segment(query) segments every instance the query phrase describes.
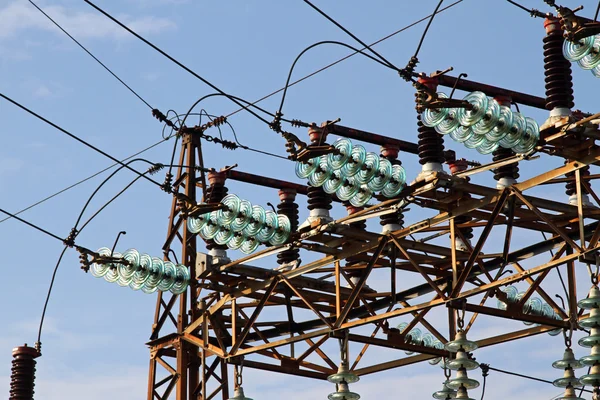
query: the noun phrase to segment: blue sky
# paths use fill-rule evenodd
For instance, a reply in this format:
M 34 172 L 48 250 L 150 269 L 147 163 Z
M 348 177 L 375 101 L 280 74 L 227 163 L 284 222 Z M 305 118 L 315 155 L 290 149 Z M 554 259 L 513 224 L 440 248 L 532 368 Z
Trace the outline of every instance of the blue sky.
M 252 101 L 283 86 L 294 57 L 305 47 L 320 40 L 338 40 L 357 45 L 300 0 L 199 1 L 173 0 L 97 0 L 101 6 L 223 90 Z M 0 0 L 0 91 L 116 157 L 124 158 L 160 140 L 161 126 L 146 107 L 24 0 Z M 99 281 L 80 271 L 75 251 L 68 252 L 59 271 L 43 337 L 43 355 L 38 364 L 37 394 L 42 399 L 145 399 L 148 358 L 147 342 L 153 317 L 155 297 Z M 421 51 L 418 70 L 428 72 L 453 66 L 455 74 L 468 72 L 469 79 L 544 96 L 542 43 L 543 23 L 501 0 L 466 0 L 436 18 Z M 413 88 L 394 73 L 363 57 L 356 56 L 291 88 L 284 109 L 285 117 L 317 122 L 341 118 L 341 124 L 416 142 Z M 112 162 L 2 100 L 0 107 L 2 130 L 0 153 L 0 207 L 15 212 L 108 166 Z M 37 3 L 155 107 L 184 113 L 194 101 L 213 90 L 138 41 L 80 0 L 41 0 Z M 3 287 L 0 293 L 4 322 L 0 327 L 0 390 L 8 391 L 11 347 L 35 341 L 38 322 L 51 273 L 62 244 L 13 220 L 0 223 Z M 94 249 L 111 245 L 118 231 L 126 230 L 117 249 L 135 248 L 159 257 L 166 230 L 171 198 L 149 183 L 140 180 L 79 236 L 79 244 Z M 430 13 L 438 1 L 353 1 L 316 3 L 366 42 L 372 42 Z M 552 379 L 560 376 L 549 364 L 562 355 L 562 338 L 544 335 L 480 351 L 477 359 L 494 365 Z M 428 398 L 444 378 L 440 369 L 425 364 L 365 377 L 352 388 L 368 399 L 396 393 L 399 388 L 411 398 Z M 63 237 L 68 234 L 84 202 L 106 173 L 26 212 L 22 216 Z M 256 399 L 324 397 L 333 389 L 330 384 L 247 370 L 246 393 Z M 233 152 L 205 142 L 205 165 L 217 168 L 238 163 L 240 170 L 298 182 L 291 162 L 239 150 Z M 249 114 L 239 113 L 230 119 L 242 144 L 284 155 L 284 141 Z M 491 373 L 486 399 L 518 395 L 535 400 L 546 400 L 560 393 L 554 387 Z M 413 52 L 424 27 L 423 23 L 378 45 L 376 50 L 402 68 Z M 307 53 L 298 64 L 293 77 L 298 78 L 348 54 L 346 48 L 323 45 Z M 595 113 L 597 79 L 574 66 L 576 108 Z M 230 182 L 230 191 L 256 204 L 277 203 L 277 192 Z M 127 171 L 118 173 L 91 204 L 94 211 L 135 177 Z M 522 177 L 530 177 L 561 162 L 544 157 L 521 166 Z M 213 114 L 227 114 L 238 108 L 226 99 L 213 98 L 200 105 Z M 515 326 L 484 319 L 474 332 L 475 337 L 498 333 Z M 168 163 L 172 149 L 170 140 L 143 154 L 154 162 Z M 467 158 L 485 162 L 490 160 L 447 140 L 445 145 Z M 410 181 L 420 170 L 414 155 L 401 155 Z M 563 188 L 535 190 L 535 194 L 566 202 Z M 594 14 L 595 1 L 564 1 L 565 6 L 585 5 L 584 15 Z M 522 106 L 523 113 L 543 123 L 548 113 Z M 412 206 L 407 222 L 416 221 L 431 214 Z M 260 105 L 275 112 L 281 97 L 274 96 Z M 584 265 L 580 265 L 580 298 L 587 289 Z M 521 1 L 524 5 L 545 10 L 543 1 Z M 474 180 L 493 186 L 491 174 Z M 331 211 L 336 218 L 344 215 L 345 211 L 340 206 Z M 302 220 L 307 216 L 304 199 L 300 199 Z M 558 283 L 551 281 L 549 288 L 559 294 Z M 231 133 L 225 128 L 223 135 L 231 140 Z M 521 233 L 523 243 L 532 239 Z M 294 131 L 304 139 L 304 130 Z

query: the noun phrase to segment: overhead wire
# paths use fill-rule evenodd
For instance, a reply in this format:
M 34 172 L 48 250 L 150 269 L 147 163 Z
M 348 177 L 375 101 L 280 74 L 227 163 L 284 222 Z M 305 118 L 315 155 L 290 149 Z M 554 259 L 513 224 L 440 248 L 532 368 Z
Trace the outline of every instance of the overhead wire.
M 531 9 L 528 8 L 512 0 L 506 0 L 506 1 L 515 6 L 527 12 L 533 17 L 542 17 L 542 18 L 546 16 L 547 15 L 543 13 L 536 9 L 531 8 Z
M 504 370 L 492 367 L 488 365 L 489 370 L 491 370 L 505 374 L 523 378 L 540 382 L 549 384 L 553 384 L 553 382 L 549 380 L 544 379 L 531 376 L 509 371 Z M 589 390 L 585 390 L 585 392 L 591 393 L 593 392 Z
M 30 114 L 34 116 L 49 125 L 60 131 L 73 139 L 81 143 L 117 163 L 121 165 L 125 165 L 121 161 L 95 146 L 68 131 L 40 115 L 23 105 L 0 92 L 0 97 L 1 97 Z M 161 184 L 150 178 L 144 175 L 138 171 L 126 165 L 126 168 L 138 175 L 143 176 L 147 180 L 152 183 L 160 187 L 161 187 Z
M 434 19 L 434 18 L 442 4 L 444 0 L 439 0 L 439 1 L 430 18 L 421 37 L 415 52 L 413 56 L 415 58 L 417 57 L 429 29 Z
M 135 96 L 141 101 L 148 107 L 152 110 L 154 108 L 140 95 L 126 83 L 101 61 L 84 46 L 77 40 L 67 31 L 32 0 L 28 0 L 31 4 L 75 43 L 91 57 L 124 86 Z
M 598 16 L 600 12 L 600 0 L 598 3 L 594 17 L 594 21 L 596 22 L 598 18 Z

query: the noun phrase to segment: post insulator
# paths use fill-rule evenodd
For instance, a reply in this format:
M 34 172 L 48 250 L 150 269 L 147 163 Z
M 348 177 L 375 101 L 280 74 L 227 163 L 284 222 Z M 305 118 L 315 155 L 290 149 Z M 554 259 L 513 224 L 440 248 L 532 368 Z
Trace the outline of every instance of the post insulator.
M 9 400 L 33 400 L 34 394 L 35 369 L 36 363 L 35 358 L 39 357 L 40 353 L 34 348 L 30 347 L 26 345 L 15 348 L 12 353 L 13 357 L 11 372 L 11 378 Z
M 278 214 L 286 215 L 290 219 L 291 232 L 297 231 L 299 224 L 299 205 L 295 202 L 296 194 L 296 190 L 292 189 L 281 189 L 279 193 L 280 202 L 277 206 Z M 294 248 L 283 251 L 277 254 L 277 263 L 281 265 L 295 261 L 299 258 L 299 249 Z
M 309 185 L 307 196 L 308 198 L 308 210 L 330 210 L 332 207 L 332 197 L 324 191 L 322 187 L 313 187 Z M 312 145 L 326 145 L 327 132 L 323 128 L 317 127 L 313 125 L 309 128 L 308 133 Z
M 208 189 L 207 188 L 206 201 L 208 203 L 218 203 L 227 195 L 228 191 L 227 187 L 225 186 L 225 182 L 226 178 L 225 173 L 212 171 L 207 174 L 210 185 Z M 223 245 L 219 245 L 215 243 L 213 239 L 209 239 L 205 241 L 206 243 L 206 249 L 210 251 L 214 249 L 222 250 L 226 250 L 227 246 Z
M 350 204 L 351 203 L 344 202 L 348 215 L 352 215 L 364 209 L 364 207 L 356 207 Z M 366 223 L 365 219 L 360 221 L 355 222 L 348 224 L 353 228 L 362 230 L 366 230 Z M 360 262 L 360 258 L 354 256 L 346 258 L 346 262 L 345 265 L 348 266 L 356 264 Z M 349 271 L 348 275 L 352 278 L 356 278 L 362 276 L 362 270 L 357 270 L 355 271 Z
M 545 20 L 544 25 L 547 33 L 543 40 L 545 85 L 546 91 L 546 109 L 550 110 L 561 109 L 573 109 L 574 103 L 571 63 L 563 56 L 563 50 L 564 41 L 563 32 L 558 18 L 550 17 Z
M 494 179 L 499 182 L 502 179 L 511 179 L 516 181 L 519 177 L 519 170 L 518 163 L 513 163 L 499 167 L 494 170 Z M 500 161 L 515 155 L 515 153 L 510 149 L 499 147 L 492 153 L 494 162 Z
M 445 159 L 444 154 L 444 141 L 442 136 L 433 128 L 424 126 L 421 120 L 421 115 L 417 113 L 418 149 L 419 163 L 422 165 L 433 163 L 440 164 L 444 163 Z M 422 77 L 417 80 L 433 91 L 437 90 L 437 79 Z M 419 93 L 416 96 L 416 101 L 419 102 Z
M 448 163 L 451 171 L 454 174 L 466 170 L 469 164 L 463 159 L 459 159 Z M 458 229 L 462 235 L 466 240 L 470 242 L 473 237 L 473 229 L 469 227 L 460 227 Z M 456 225 L 468 223 L 473 219 L 469 216 L 465 215 L 461 215 L 454 218 Z M 462 197 L 461 196 L 461 201 L 467 200 L 471 198 L 470 193 L 464 193 Z M 465 251 L 467 246 L 462 245 L 466 248 L 460 248 L 459 244 L 463 241 L 457 239 L 457 243 L 455 243 L 458 249 Z M 468 181 L 470 180 L 468 176 L 463 179 Z

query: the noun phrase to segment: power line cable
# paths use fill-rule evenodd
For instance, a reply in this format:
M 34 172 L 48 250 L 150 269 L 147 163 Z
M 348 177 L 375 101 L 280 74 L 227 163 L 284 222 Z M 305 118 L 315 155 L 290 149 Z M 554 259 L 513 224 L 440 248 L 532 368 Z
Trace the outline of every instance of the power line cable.
M 158 52 L 195 77 L 213 89 L 226 97 L 263 122 L 269 125 L 269 121 L 268 121 L 250 109 L 249 106 L 245 106 L 238 100 L 234 97 L 228 94 L 206 79 L 201 76 L 155 45 L 137 33 L 104 10 L 97 6 L 89 0 L 83 0 L 111 20 Z
M 121 165 L 125 167 L 125 164 L 116 158 L 95 146 L 82 139 L 57 125 L 28 108 L 9 97 L 1 93 L 0 92 L 0 97 L 1 97 L 49 125 L 60 131 L 79 142 L 99 153 Z M 138 171 L 126 165 L 126 168 L 149 181 L 160 187 L 161 187 L 161 184 L 148 177 L 144 175 Z
M 324 71 L 350 58 L 359 53 L 359 51 L 355 51 L 312 72 L 290 83 L 287 87 L 291 87 Z M 360 51 L 361 52 L 395 36 L 427 20 L 433 14 L 430 14 L 385 36 L 367 46 L 363 47 Z M 287 86 L 284 86 L 256 100 L 250 104 L 254 105 L 263 101 L 285 90 Z M 439 14 L 463 2 L 465 0 L 458 0 L 440 9 L 437 14 Z M 240 108 L 226 115 L 226 117 L 230 117 L 244 110 L 246 108 Z
M 0 212 L 9 216 L 14 219 L 18 220 L 18 221 L 27 225 L 51 237 L 64 243 L 66 239 L 64 239 L 53 233 L 47 230 L 20 217 L 1 208 L 0 207 Z
M 347 29 L 308 0 L 302 0 L 307 4 L 316 11 L 343 31 L 350 36 L 360 44 L 370 51 L 384 62 L 391 68 L 395 69 L 396 71 L 400 71 L 395 65 L 387 60 L 387 59 L 377 52 Z
M 491 370 L 505 374 L 523 378 L 532 380 L 544 383 L 553 384 L 553 382 L 549 380 L 544 379 L 530 376 L 500 369 L 492 367 L 488 365 L 489 370 Z M 589 390 L 585 390 L 585 392 L 591 393 L 593 392 Z
M 148 107 L 152 110 L 153 108 L 147 101 L 127 84 L 108 67 L 93 54 L 67 31 L 36 4 L 31 0 L 27 0 L 39 11 L 57 27 L 74 42 L 90 56 L 108 72 L 124 86 L 134 95 Z
M 440 0 L 437 5 L 430 17 L 428 22 L 419 42 L 416 50 L 413 57 L 416 58 L 421 48 L 427 33 L 432 23 L 434 18 L 442 4 L 444 0 Z
M 546 17 L 546 14 L 543 13 L 536 9 L 530 9 L 512 0 L 506 0 L 506 1 L 515 6 L 527 12 L 533 17 Z

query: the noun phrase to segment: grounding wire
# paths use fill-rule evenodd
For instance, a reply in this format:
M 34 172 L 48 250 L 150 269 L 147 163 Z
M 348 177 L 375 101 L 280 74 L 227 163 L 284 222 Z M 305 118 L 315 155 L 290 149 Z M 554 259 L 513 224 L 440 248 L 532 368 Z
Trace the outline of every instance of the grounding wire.
M 546 14 L 543 13 L 536 9 L 529 9 L 522 5 L 512 0 L 506 0 L 506 1 L 523 10 L 528 12 L 532 17 L 546 17 Z
M 288 87 L 290 86 L 290 82 L 294 68 L 301 57 L 309 50 L 318 46 L 326 44 L 333 44 L 342 46 L 353 50 L 357 53 L 359 53 L 386 67 L 391 69 L 396 70 L 395 68 L 381 61 L 370 55 L 363 53 L 364 49 L 361 50 L 342 42 L 336 41 L 320 41 L 309 46 L 300 52 L 293 62 L 289 71 L 285 86 L 283 92 L 281 102 L 279 107 L 278 114 L 281 114 L 286 96 Z
M 111 20 L 117 24 L 137 38 L 142 41 L 168 59 L 213 89 L 229 99 L 260 120 L 268 125 L 270 121 L 268 121 L 250 109 L 234 97 L 226 93 L 215 85 L 195 72 L 151 42 L 143 37 L 111 15 L 93 3 L 89 0 L 83 0 Z
M 102 150 L 86 141 L 55 124 L 47 119 L 21 104 L 7 96 L 1 93 L 0 92 L 0 97 L 1 97 L 10 102 L 18 107 L 65 134 L 88 147 L 121 165 L 125 165 L 121 161 Z M 151 182 L 160 187 L 161 184 L 146 176 L 131 167 L 127 166 L 126 168 L 138 175 L 143 176 L 147 180 Z
M 419 42 L 416 50 L 412 58 L 416 58 L 421 48 L 427 33 L 432 23 L 434 18 L 442 4 L 444 0 L 440 0 L 437 5 L 434 11 L 431 15 Z
M 396 69 L 394 70 L 399 71 L 399 70 L 394 64 L 390 62 L 384 57 L 380 54 L 374 50 L 368 45 L 353 34 L 347 29 L 313 4 L 308 0 L 302 0 L 312 8 L 347 34 L 371 52 L 378 57 L 384 62 L 391 68 Z
M 312 72 L 290 83 L 288 87 L 293 86 L 346 60 L 359 53 L 357 50 Z M 363 47 L 360 51 L 363 51 L 392 37 L 411 28 L 412 27 L 421 23 L 430 18 L 431 14 L 430 14 L 399 29 L 383 37 L 367 46 Z M 254 105 L 267 99 L 285 90 L 284 86 L 256 100 L 250 104 Z M 458 0 L 440 9 L 437 14 L 439 14 L 455 6 L 464 1 L 465 0 Z M 225 116 L 230 117 L 244 110 L 245 110 L 245 107 L 236 110 Z
M 56 26 L 74 42 L 90 56 L 108 72 L 149 108 L 152 109 L 154 108 L 134 90 L 101 61 L 95 56 L 84 46 L 70 34 L 59 24 L 45 12 L 35 3 L 31 0 L 27 0 L 39 11 Z

